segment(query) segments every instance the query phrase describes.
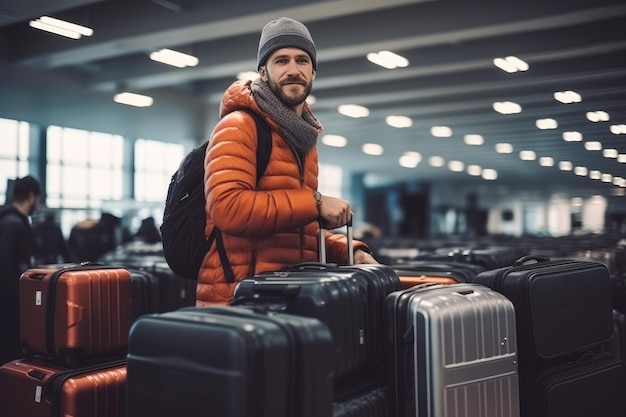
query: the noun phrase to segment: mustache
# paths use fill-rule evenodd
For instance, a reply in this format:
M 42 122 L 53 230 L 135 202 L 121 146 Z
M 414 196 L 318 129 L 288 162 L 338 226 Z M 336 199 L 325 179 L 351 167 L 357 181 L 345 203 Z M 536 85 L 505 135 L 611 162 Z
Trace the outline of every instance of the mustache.
M 281 81 L 280 85 L 282 86 L 286 84 L 292 84 L 296 83 L 297 84 L 306 85 L 306 84 L 305 80 L 304 80 L 299 77 L 290 77 L 286 79 L 282 81 Z

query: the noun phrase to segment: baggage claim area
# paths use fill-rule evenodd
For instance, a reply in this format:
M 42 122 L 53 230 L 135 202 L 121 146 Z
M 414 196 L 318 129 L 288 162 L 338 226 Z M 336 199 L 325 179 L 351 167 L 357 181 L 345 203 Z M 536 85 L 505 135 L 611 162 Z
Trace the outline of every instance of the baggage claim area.
M 489 0 L 333 0 L 209 2 L 197 0 L 59 0 L 0 0 L 0 354 L 0 417 L 70 417 L 198 416 L 240 417 L 624 417 L 626 410 L 626 68 L 624 61 L 626 3 L 616 0 L 579 0 L 506 5 Z M 215 142 L 187 157 L 210 139 L 215 128 Z M 201 241 L 196 251 L 190 243 L 196 235 Z

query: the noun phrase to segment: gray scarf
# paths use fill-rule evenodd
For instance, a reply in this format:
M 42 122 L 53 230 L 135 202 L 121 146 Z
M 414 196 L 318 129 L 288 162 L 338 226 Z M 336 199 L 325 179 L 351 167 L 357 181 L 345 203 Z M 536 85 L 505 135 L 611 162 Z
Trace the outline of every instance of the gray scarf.
M 267 83 L 258 78 L 251 83 L 251 90 L 256 101 L 261 109 L 267 113 L 280 127 L 287 141 L 300 156 L 304 155 L 316 144 L 318 136 L 322 129 L 322 126 L 312 113 L 307 105 L 305 106 L 301 117 L 283 103 L 270 89 Z

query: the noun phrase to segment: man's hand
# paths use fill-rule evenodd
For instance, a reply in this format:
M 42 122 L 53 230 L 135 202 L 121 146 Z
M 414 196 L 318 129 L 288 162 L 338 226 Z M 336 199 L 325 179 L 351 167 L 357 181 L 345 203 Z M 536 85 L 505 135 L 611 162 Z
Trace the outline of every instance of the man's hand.
M 323 223 L 323 227 L 329 230 L 335 229 L 346 225 L 350 220 L 352 216 L 352 213 L 349 202 L 345 200 L 328 196 L 322 196 L 320 205 L 319 206 L 319 214 Z
M 379 262 L 370 254 L 362 250 L 361 250 L 356 249 L 354 253 L 354 263 L 357 264 L 379 264 Z

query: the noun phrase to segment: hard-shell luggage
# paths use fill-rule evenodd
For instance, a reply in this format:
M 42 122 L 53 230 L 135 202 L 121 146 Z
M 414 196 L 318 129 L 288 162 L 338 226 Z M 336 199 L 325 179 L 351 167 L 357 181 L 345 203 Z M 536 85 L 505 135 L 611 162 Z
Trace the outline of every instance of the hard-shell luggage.
M 356 381 L 348 387 L 340 388 L 335 397 L 333 404 L 333 412 L 332 417 L 391 417 L 391 406 L 389 392 L 388 388 L 384 382 L 378 379 L 367 379 L 360 381 Z
M 58 416 L 87 417 L 123 417 L 126 405 L 126 366 L 124 360 L 92 364 L 81 368 L 69 368 L 47 361 L 21 359 L 5 363 L 0 369 L 0 417 L 54 417 Z
M 160 416 L 177 416 L 196 417 L 209 415 L 235 417 L 327 417 L 332 415 L 333 389 L 333 345 L 331 335 L 326 325 L 315 319 L 281 313 L 267 312 L 262 309 L 228 306 L 190 307 L 167 313 L 141 316 L 131 327 L 128 358 L 127 417 Z
M 608 340 L 613 332 L 613 320 L 609 276 L 607 269 L 602 263 L 564 259 L 556 260 L 531 256 L 527 256 L 519 259 L 513 266 L 486 271 L 477 275 L 473 282 L 485 285 L 503 294 L 513 302 L 516 311 L 519 347 L 520 365 L 532 365 L 533 362 L 549 360 L 575 354 L 593 347 Z
M 131 275 L 133 308 L 133 320 L 144 314 L 161 313 L 160 303 L 161 295 L 161 281 L 158 276 L 148 271 L 140 269 L 128 268 Z
M 323 268 L 314 270 L 265 272 L 242 280 L 237 284 L 234 292 L 233 305 L 263 305 L 272 310 L 316 319 L 328 326 L 333 338 L 335 354 L 335 377 L 339 378 L 357 370 L 364 366 L 368 357 L 368 343 L 371 336 L 368 331 L 368 310 L 368 297 L 367 288 L 362 284 L 363 272 L 333 269 L 327 270 Z
M 124 355 L 128 345 L 128 334 L 132 320 L 132 285 L 129 271 L 123 267 L 83 264 L 57 269 L 27 269 L 20 278 L 20 338 L 25 357 L 29 358 L 35 355 L 63 358 L 67 364 L 77 364 L 89 359 L 117 355 Z
M 385 314 L 387 318 L 386 350 L 386 363 L 389 384 L 395 416 L 442 417 L 462 415 L 466 417 L 496 416 L 501 417 L 519 417 L 519 386 L 515 314 L 513 304 L 503 295 L 484 286 L 470 283 L 448 285 L 436 284 L 422 284 L 390 294 L 385 301 Z
M 626 366 L 624 362 L 605 352 L 594 355 L 586 352 L 574 360 L 561 364 L 540 369 L 524 378 L 521 388 L 521 408 L 523 417 L 587 417 L 591 416 L 616 417 L 623 417 L 626 413 Z
M 402 288 L 408 288 L 415 285 L 428 283 L 449 284 L 462 283 L 471 282 L 477 273 L 476 269 L 467 264 L 449 261 L 450 262 L 419 260 L 410 260 L 391 265 L 399 276 Z

